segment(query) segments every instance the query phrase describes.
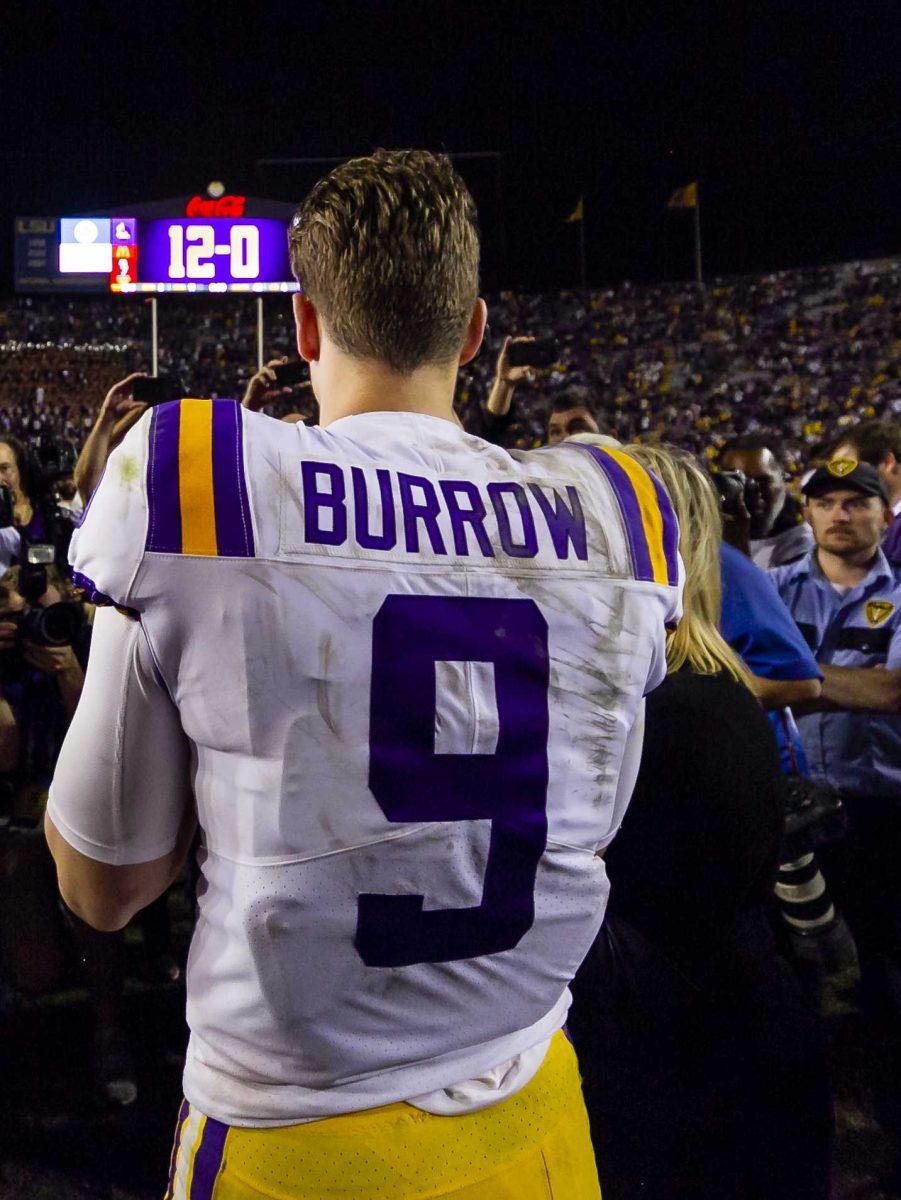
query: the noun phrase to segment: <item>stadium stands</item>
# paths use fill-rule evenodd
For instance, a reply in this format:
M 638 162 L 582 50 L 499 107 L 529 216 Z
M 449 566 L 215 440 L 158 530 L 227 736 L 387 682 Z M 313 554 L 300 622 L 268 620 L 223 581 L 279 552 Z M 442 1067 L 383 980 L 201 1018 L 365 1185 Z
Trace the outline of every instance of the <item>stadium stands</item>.
M 508 291 L 489 298 L 490 341 L 475 362 L 461 372 L 457 404 L 464 422 L 483 401 L 493 377 L 496 350 L 507 333 L 557 338 L 559 362 L 517 393 L 510 444 L 529 448 L 542 442 L 547 404 L 557 389 L 576 382 L 590 386 L 606 418 L 605 427 L 623 439 L 648 438 L 665 431 L 668 441 L 713 456 L 726 439 L 745 431 L 775 431 L 785 438 L 791 469 L 799 469 L 813 447 L 857 419 L 901 414 L 901 258 L 712 281 L 702 293 L 689 283 L 638 286 L 626 283 L 584 294 L 527 295 Z M 42 411 L 37 419 L 75 441 L 113 380 L 149 363 L 150 318 L 145 302 L 131 298 L 18 300 L 0 304 L 0 429 L 28 435 L 34 425 L 36 401 Z M 164 297 L 160 302 L 160 371 L 178 375 L 190 395 L 240 396 L 254 367 L 255 307 L 253 298 L 230 297 L 228 302 Z M 295 353 L 290 306 L 267 301 L 266 356 Z

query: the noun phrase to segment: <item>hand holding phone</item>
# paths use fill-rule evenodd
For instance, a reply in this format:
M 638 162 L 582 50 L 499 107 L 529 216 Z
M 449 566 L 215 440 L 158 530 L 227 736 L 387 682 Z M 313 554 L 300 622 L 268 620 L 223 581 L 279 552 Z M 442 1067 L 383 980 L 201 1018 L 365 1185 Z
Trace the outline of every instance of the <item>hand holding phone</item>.
M 180 381 L 168 376 L 139 376 L 134 379 L 132 386 L 132 396 L 135 401 L 151 407 L 182 398 L 184 393 Z
M 306 364 L 300 360 L 290 361 L 285 357 L 270 361 L 249 379 L 242 402 L 243 406 L 253 411 L 260 411 L 266 404 L 291 391 L 292 387 L 307 384 L 306 373 Z
M 276 386 L 284 388 L 292 388 L 306 381 L 307 365 L 303 360 L 298 360 L 286 362 L 272 368 Z
M 552 337 L 544 339 L 514 339 L 510 344 L 507 350 L 507 360 L 511 368 L 527 367 L 542 368 L 551 366 L 557 359 L 557 343 Z

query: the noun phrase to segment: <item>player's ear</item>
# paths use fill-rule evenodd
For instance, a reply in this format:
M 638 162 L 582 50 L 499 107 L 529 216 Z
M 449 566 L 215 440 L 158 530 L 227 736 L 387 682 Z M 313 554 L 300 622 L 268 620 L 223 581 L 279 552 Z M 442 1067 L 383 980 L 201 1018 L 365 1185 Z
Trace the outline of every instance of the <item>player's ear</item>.
M 485 301 L 479 297 L 476 302 L 469 321 L 458 361 L 460 365 L 464 365 L 472 360 L 478 352 L 484 336 L 487 319 L 487 307 Z
M 313 305 L 307 297 L 301 293 L 294 293 L 292 300 L 293 309 L 296 327 L 298 352 L 301 358 L 308 363 L 318 361 L 320 356 L 320 339 L 319 318 Z

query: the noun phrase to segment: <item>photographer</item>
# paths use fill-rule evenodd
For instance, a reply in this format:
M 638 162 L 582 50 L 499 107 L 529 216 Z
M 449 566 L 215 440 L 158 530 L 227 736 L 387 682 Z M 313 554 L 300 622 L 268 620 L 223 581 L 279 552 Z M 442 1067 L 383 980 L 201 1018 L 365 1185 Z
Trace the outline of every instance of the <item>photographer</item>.
M 741 496 L 730 497 L 723 506 L 727 519 L 726 534 L 735 546 L 748 554 L 763 569 L 791 563 L 804 556 L 813 545 L 809 528 L 804 522 L 800 504 L 788 493 L 784 453 L 781 442 L 771 435 L 747 434 L 728 441 L 720 454 L 719 465 L 721 473 L 733 474 L 741 485 Z
M 137 1097 L 135 1074 L 123 1029 L 120 1009 L 125 977 L 123 935 L 99 934 L 66 909 L 60 922 L 52 876 L 42 870 L 50 861 L 40 826 L 47 791 L 62 741 L 81 696 L 90 642 L 90 627 L 82 604 L 68 579 L 53 566 L 26 564 L 13 570 L 0 586 L 0 767 L 11 806 L 6 841 L 6 866 L 16 903 L 0 912 L 0 955 L 9 973 L 29 991 L 40 991 L 54 985 L 53 951 L 44 950 L 45 933 L 28 938 L 29 929 L 52 930 L 54 945 L 65 941 L 65 924 L 71 930 L 95 1022 L 95 1070 L 102 1094 L 113 1104 L 127 1105 Z M 24 871 L 33 877 L 26 886 L 20 878 Z
M 8 435 L 0 438 L 0 485 L 7 487 L 11 491 L 13 504 L 12 524 L 18 529 L 28 536 L 36 532 L 35 523 L 38 516 L 37 507 L 33 495 L 35 480 L 31 478 L 31 466 L 25 446 L 16 438 Z

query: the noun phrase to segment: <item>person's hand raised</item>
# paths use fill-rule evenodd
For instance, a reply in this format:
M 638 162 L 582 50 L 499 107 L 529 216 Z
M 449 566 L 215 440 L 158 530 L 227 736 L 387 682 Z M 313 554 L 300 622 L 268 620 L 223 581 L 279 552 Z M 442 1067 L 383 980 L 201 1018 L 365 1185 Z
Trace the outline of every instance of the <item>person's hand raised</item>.
M 99 415 L 99 420 L 108 425 L 113 426 L 122 418 L 133 413 L 143 413 L 148 408 L 145 404 L 134 399 L 133 392 L 133 384 L 136 379 L 148 377 L 146 372 L 134 372 L 111 387 L 102 403 Z
M 289 362 L 288 356 L 284 356 L 270 361 L 249 379 L 241 405 L 253 411 L 258 411 L 267 404 L 283 396 L 291 394 L 293 388 L 289 386 L 280 387 L 277 382 L 274 369 Z
M 534 342 L 536 338 L 532 336 L 525 336 L 513 337 L 507 336 L 504 341 L 497 361 L 496 376 L 499 381 L 511 387 L 523 382 L 531 382 L 534 377 L 534 368 L 529 366 L 511 366 L 509 360 L 509 350 L 511 345 Z

